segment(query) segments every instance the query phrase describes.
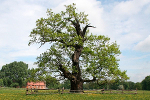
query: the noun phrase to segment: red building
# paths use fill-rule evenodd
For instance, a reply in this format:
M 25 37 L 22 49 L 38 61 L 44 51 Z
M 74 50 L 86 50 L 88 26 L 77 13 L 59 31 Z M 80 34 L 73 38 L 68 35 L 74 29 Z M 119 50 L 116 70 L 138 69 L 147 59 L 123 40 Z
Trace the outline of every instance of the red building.
M 31 88 L 34 89 L 46 89 L 46 83 L 41 81 L 39 82 L 27 82 L 27 84 L 26 88 L 31 89 Z

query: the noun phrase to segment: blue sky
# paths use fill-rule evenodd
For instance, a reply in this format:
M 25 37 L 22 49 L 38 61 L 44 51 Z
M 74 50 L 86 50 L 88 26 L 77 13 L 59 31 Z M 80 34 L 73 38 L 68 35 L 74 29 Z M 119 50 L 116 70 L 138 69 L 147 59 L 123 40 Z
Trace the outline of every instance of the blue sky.
M 35 67 L 37 66 L 32 64 L 36 61 L 36 57 L 41 53 L 48 49 L 48 45 L 43 46 L 39 49 L 39 45 L 34 45 L 28 46 L 28 42 L 30 38 L 28 37 L 32 29 L 35 28 L 35 23 L 37 19 L 42 17 L 46 17 L 46 12 L 47 8 L 51 8 L 56 13 L 61 11 L 65 9 L 64 5 L 73 4 L 71 3 L 76 3 L 78 11 L 84 11 L 88 14 L 89 22 L 93 25 L 97 27 L 89 30 L 94 34 L 100 35 L 104 35 L 110 37 L 111 41 L 116 41 L 119 46 L 120 44 L 120 49 L 122 53 L 118 58 L 120 59 L 120 70 L 127 70 L 127 74 L 130 78 L 130 81 L 136 82 L 140 82 L 146 77 L 144 76 L 150 75 L 150 27 L 150 0 L 54 0 L 24 0 L 0 0 L 0 40 L 0 69 L 4 65 L 10 63 L 14 61 L 23 61 L 28 64 L 29 64 L 29 68 Z

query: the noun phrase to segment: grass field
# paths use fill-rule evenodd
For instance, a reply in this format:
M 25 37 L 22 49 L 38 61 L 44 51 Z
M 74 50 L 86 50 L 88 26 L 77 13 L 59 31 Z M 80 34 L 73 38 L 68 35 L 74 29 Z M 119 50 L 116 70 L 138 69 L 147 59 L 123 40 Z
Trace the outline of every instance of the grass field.
M 104 94 L 97 94 L 99 93 L 95 94 L 65 94 L 67 93 L 63 94 L 39 94 L 25 95 L 26 91 L 25 89 L 7 88 L 0 88 L 0 100 L 150 100 L 150 91 L 137 91 L 137 94 L 108 94 L 110 93 Z

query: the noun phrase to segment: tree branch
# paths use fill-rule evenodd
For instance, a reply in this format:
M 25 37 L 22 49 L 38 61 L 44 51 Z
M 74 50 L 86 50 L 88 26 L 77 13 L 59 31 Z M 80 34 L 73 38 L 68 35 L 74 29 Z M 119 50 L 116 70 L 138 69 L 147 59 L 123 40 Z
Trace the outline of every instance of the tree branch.
M 90 27 L 97 28 L 93 26 L 89 26 L 91 25 L 89 23 L 88 26 L 87 24 L 83 30 L 83 34 L 85 35 L 87 28 Z
M 85 82 L 92 82 L 96 81 L 96 77 L 92 77 L 94 78 L 91 80 L 82 80 Z
M 39 42 L 37 43 L 41 43 L 40 47 L 39 48 L 47 42 L 59 42 L 63 44 L 68 47 L 75 47 L 75 45 L 71 45 L 70 43 L 70 45 L 65 42 L 61 39 L 51 39 L 47 41 L 43 41 L 46 39 L 43 39 Z
M 81 36 L 80 32 L 81 30 L 79 22 L 77 18 L 75 18 L 75 20 L 76 22 L 73 21 L 69 19 L 68 21 L 70 21 L 74 26 L 77 32 L 78 37 L 80 34 Z
M 98 80 L 97 80 L 97 84 L 100 86 L 105 85 L 107 82 L 107 80 L 106 80 L 101 83 L 98 82 Z
M 69 79 L 70 81 L 72 79 L 72 75 L 69 71 L 65 70 L 65 69 L 60 63 L 59 68 L 59 70 L 63 72 L 64 76 L 63 74 L 64 77 Z

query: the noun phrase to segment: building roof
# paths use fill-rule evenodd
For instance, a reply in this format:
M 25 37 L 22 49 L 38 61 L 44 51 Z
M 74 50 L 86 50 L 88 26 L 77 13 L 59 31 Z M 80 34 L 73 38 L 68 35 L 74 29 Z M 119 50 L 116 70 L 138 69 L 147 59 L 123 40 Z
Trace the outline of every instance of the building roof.
M 43 81 L 39 82 L 27 82 L 27 85 L 39 85 L 37 86 L 45 85 L 45 82 L 41 82 Z

